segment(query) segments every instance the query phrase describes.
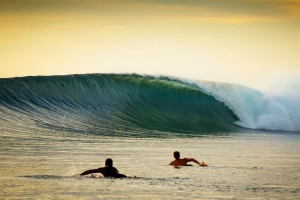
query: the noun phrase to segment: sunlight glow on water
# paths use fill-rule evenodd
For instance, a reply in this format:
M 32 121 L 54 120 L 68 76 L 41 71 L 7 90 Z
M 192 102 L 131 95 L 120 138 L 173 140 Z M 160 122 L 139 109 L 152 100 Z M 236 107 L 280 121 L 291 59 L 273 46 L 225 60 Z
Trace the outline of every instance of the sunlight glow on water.
M 209 198 L 252 198 L 256 197 L 273 198 L 297 198 L 300 194 L 300 138 L 299 134 L 247 134 L 220 136 L 211 136 L 195 138 L 154 139 L 102 138 L 95 136 L 87 137 L 69 137 L 59 134 L 43 134 L 43 136 L 32 138 L 25 134 L 20 138 L 8 136 L 18 134 L 1 133 L 0 138 L 0 187 L 2 198 L 12 199 L 25 198 L 54 199 L 54 198 L 65 199 L 83 198 L 88 199 L 102 198 L 117 199 L 123 198 L 128 199 L 165 199 L 179 197 L 186 197 L 190 199 Z M 130 176 L 135 175 L 142 178 L 117 180 L 109 179 L 94 179 L 89 176 L 78 178 L 71 177 L 88 169 L 98 168 L 104 166 L 104 162 L 107 157 L 111 157 L 114 161 L 114 165 L 120 172 Z M 210 166 L 206 168 L 195 166 L 177 169 L 167 165 L 173 159 L 171 153 L 176 150 L 180 151 L 183 157 L 193 157 L 200 161 L 204 161 Z

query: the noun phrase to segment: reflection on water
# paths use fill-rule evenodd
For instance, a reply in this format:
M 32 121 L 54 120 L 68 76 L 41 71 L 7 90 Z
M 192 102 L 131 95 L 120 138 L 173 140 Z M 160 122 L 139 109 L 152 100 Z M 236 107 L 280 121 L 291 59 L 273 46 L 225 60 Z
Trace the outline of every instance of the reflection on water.
M 101 198 L 116 199 L 170 199 L 180 197 L 192 199 L 206 198 L 256 198 L 260 197 L 267 198 L 297 198 L 300 194 L 300 147 L 300 136 L 296 134 L 243 134 L 239 135 L 193 138 L 155 139 L 105 138 L 96 137 L 84 138 L 60 136 L 51 134 L 32 138 L 24 133 L 21 139 L 4 134 L 0 135 L 0 179 L 1 197 L 9 199 L 30 199 L 34 198 L 45 199 L 72 199 L 76 198 L 89 199 Z M 73 176 L 86 170 L 104 166 L 104 162 L 107 157 L 111 157 L 114 161 L 114 165 L 120 172 L 130 176 L 137 175 L 140 179 L 95 179 L 88 176 L 77 178 Z M 193 157 L 199 160 L 208 163 L 209 167 L 203 168 L 198 166 L 175 168 L 167 165 L 173 159 L 171 153 L 176 150 L 180 150 L 182 157 Z

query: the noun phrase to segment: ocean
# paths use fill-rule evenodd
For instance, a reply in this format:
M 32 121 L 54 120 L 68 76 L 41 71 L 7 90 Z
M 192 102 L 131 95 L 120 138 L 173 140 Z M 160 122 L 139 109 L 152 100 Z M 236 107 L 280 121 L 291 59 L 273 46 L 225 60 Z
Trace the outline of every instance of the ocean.
M 78 75 L 0 78 L 0 199 L 187 199 L 300 199 L 300 100 L 298 96 L 268 94 L 242 85 L 195 80 L 163 76 L 150 76 L 134 74 L 84 74 Z M 86 170 L 102 167 L 107 157 L 114 159 L 114 165 L 120 172 L 130 177 L 136 175 L 138 179 L 111 179 L 73 176 Z M 207 163 L 209 167 L 200 167 L 195 163 L 190 167 L 175 168 L 168 165 L 173 159 L 173 151 L 181 151 L 181 157 L 193 158 Z

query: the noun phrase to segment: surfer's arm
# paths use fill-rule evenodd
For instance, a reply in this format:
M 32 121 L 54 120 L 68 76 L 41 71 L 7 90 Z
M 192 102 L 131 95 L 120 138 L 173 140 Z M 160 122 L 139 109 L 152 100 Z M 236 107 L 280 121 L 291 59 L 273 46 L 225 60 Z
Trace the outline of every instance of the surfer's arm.
M 187 162 L 192 162 L 190 161 L 197 163 L 199 165 L 202 163 L 199 163 L 196 159 L 192 158 L 185 158 L 186 163 Z
M 85 171 L 79 175 L 81 175 L 81 176 L 93 173 L 102 173 L 103 172 L 103 168 L 99 168 L 97 169 L 93 169 Z
M 189 162 L 191 161 L 196 163 L 200 166 L 204 167 L 209 166 L 202 161 L 202 163 L 199 163 L 196 159 L 192 158 L 185 158 L 186 161 Z

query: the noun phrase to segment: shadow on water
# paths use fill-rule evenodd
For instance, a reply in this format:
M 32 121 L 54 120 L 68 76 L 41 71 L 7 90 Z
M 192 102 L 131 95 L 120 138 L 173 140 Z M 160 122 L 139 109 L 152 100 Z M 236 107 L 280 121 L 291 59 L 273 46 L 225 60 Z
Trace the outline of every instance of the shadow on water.
M 75 178 L 72 176 L 67 176 L 51 175 L 26 175 L 22 176 L 18 176 L 19 178 L 23 178 L 36 179 L 64 179 Z

